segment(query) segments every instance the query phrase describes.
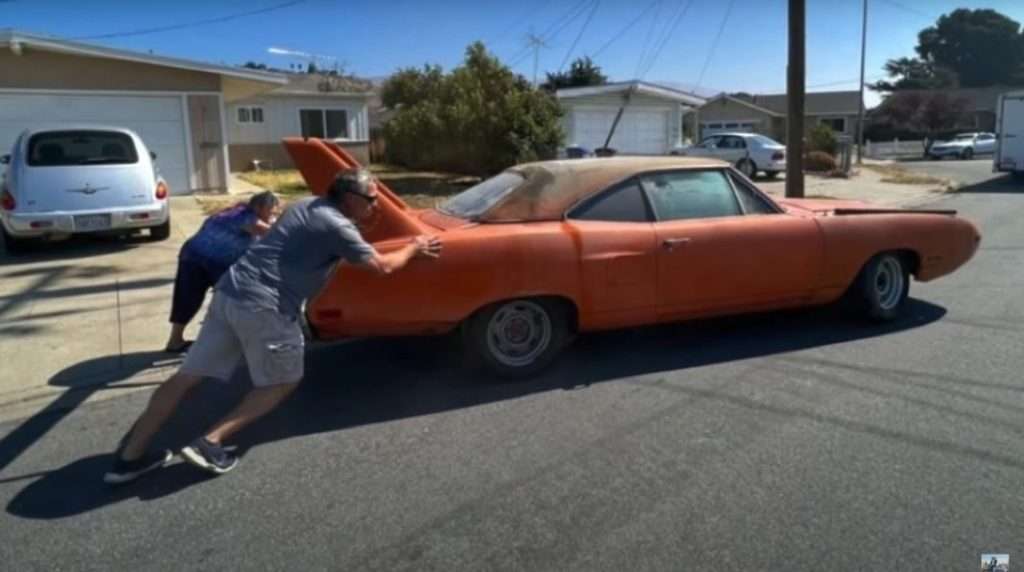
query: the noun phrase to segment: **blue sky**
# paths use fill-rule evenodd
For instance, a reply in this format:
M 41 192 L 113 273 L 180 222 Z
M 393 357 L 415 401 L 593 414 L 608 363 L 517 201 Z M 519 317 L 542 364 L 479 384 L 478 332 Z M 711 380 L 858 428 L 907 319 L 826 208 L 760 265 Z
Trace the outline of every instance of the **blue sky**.
M 468 43 L 482 39 L 495 54 L 529 78 L 533 72 L 533 56 L 524 47 L 530 30 L 547 41 L 539 56 L 540 74 L 558 69 L 577 36 L 583 32 L 571 56 L 593 54 L 619 34 L 627 30 L 594 59 L 613 80 L 643 76 L 645 80 L 695 86 L 712 91 L 784 92 L 786 49 L 786 0 L 732 0 L 703 0 L 693 0 L 682 14 L 688 0 L 523 0 L 514 3 L 489 0 L 428 0 L 350 1 L 306 0 L 262 13 L 170 31 L 88 40 L 105 45 L 228 64 L 253 60 L 284 68 L 299 59 L 267 53 L 270 46 L 337 58 L 349 72 L 370 77 L 384 76 L 398 68 L 436 62 L 448 69 L 458 64 Z M 288 0 L 184 0 L 146 4 L 119 0 L 0 0 L 0 26 L 64 37 L 78 38 L 129 32 L 231 15 L 284 5 Z M 807 0 L 807 84 L 809 90 L 856 89 L 859 72 L 861 0 Z M 1024 2 L 1017 0 L 869 0 L 867 75 L 870 80 L 882 77 L 881 65 L 889 58 L 913 55 L 917 32 L 956 7 L 992 8 L 1024 23 Z M 642 55 L 652 55 L 660 37 L 667 38 L 645 75 L 640 72 Z M 869 95 L 869 106 L 878 96 Z M 625 27 L 642 15 L 630 29 Z

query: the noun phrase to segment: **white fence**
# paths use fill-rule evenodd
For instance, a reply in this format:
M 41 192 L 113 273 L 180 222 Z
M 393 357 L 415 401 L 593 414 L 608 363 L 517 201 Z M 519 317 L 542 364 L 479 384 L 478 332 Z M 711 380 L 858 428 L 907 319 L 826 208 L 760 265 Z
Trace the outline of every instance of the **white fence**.
M 865 141 L 865 156 L 877 159 L 888 159 L 902 157 L 919 157 L 923 155 L 924 149 L 924 144 L 923 140 L 903 141 L 896 139 L 892 141 L 886 142 L 879 142 Z

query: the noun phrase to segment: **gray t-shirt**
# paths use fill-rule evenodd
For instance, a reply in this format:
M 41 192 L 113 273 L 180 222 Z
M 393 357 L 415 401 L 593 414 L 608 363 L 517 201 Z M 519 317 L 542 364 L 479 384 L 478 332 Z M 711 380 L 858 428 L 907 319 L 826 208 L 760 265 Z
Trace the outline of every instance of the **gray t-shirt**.
M 253 309 L 271 310 L 290 317 L 298 317 L 302 302 L 319 291 L 332 274 L 337 262 L 341 259 L 354 263 L 363 262 L 371 257 L 373 249 L 362 237 L 355 225 L 335 207 L 323 198 L 309 198 L 294 202 L 274 225 L 267 235 L 253 245 L 221 278 L 215 287 L 217 291 L 236 300 Z

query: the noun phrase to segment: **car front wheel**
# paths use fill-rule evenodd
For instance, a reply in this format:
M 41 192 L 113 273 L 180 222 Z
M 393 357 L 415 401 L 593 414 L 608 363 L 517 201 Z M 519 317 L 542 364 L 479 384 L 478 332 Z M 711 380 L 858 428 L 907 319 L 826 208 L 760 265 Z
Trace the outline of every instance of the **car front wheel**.
M 522 378 L 536 374 L 550 364 L 570 339 L 568 313 L 562 304 L 548 299 L 517 299 L 494 304 L 476 313 L 466 324 L 464 333 L 471 356 L 492 372 L 503 378 Z
M 908 296 L 910 281 L 909 269 L 904 258 L 895 253 L 882 253 L 872 258 L 862 269 L 851 289 L 850 296 L 860 313 L 869 319 L 878 322 L 890 321 L 897 318 Z
M 961 158 L 965 160 L 969 160 L 973 158 L 974 153 L 973 149 L 968 147 L 969 148 L 964 149 L 964 150 L 961 155 Z

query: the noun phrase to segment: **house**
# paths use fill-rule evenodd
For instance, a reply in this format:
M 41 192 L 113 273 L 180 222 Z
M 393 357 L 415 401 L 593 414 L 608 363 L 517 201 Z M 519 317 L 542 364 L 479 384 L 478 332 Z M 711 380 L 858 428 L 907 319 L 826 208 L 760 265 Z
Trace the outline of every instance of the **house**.
M 564 111 L 562 122 L 567 145 L 583 147 L 591 150 L 603 147 L 617 115 L 625 103 L 625 108 L 608 146 L 621 154 L 666 154 L 672 149 L 682 145 L 682 117 L 704 103 L 706 99 L 676 89 L 636 80 L 595 86 L 560 89 L 555 93 Z
M 232 172 L 252 169 L 258 160 L 260 167 L 279 168 L 291 165 L 291 160 L 281 143 L 284 137 L 295 136 L 329 138 L 348 150 L 363 164 L 369 164 L 369 129 L 368 104 L 372 96 L 372 83 L 348 77 L 313 74 L 288 74 L 287 84 L 251 97 L 235 100 L 227 105 L 230 164 Z
M 783 142 L 786 136 L 786 119 L 788 112 L 788 102 L 786 94 L 758 95 L 735 94 L 731 95 L 723 93 L 708 100 L 699 110 L 700 139 L 719 132 L 734 131 L 759 133 Z M 838 134 L 855 136 L 860 107 L 858 91 L 809 92 L 805 96 L 805 128 L 809 129 L 820 124 L 827 124 Z
M 137 132 L 157 156 L 157 165 L 175 195 L 196 190 L 226 189 L 229 179 L 229 145 L 226 106 L 287 85 L 290 81 L 286 75 L 117 49 L 7 29 L 0 32 L 0 149 L 9 149 L 18 135 L 27 127 L 44 123 L 97 123 L 127 127 Z M 309 123 L 316 121 L 309 113 Z

